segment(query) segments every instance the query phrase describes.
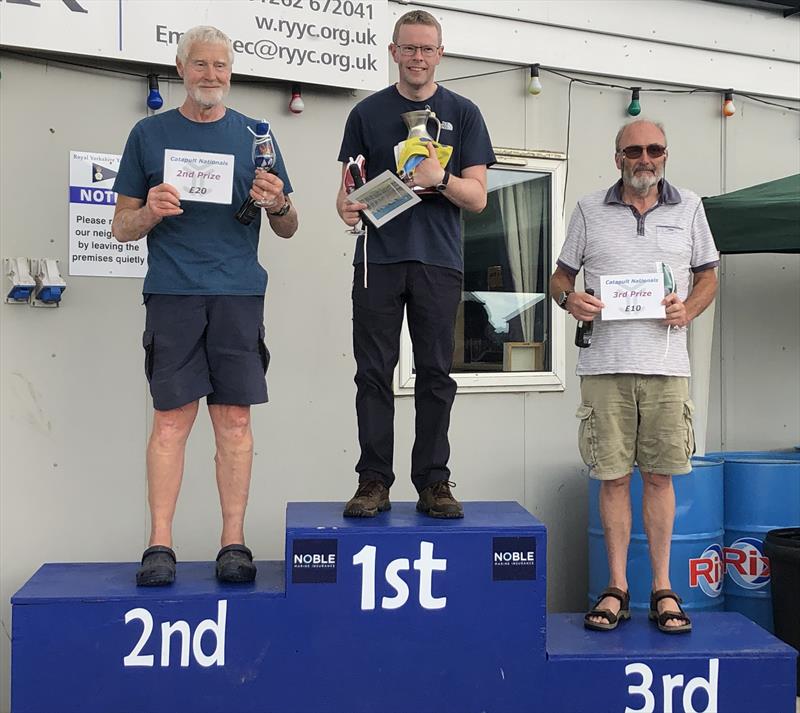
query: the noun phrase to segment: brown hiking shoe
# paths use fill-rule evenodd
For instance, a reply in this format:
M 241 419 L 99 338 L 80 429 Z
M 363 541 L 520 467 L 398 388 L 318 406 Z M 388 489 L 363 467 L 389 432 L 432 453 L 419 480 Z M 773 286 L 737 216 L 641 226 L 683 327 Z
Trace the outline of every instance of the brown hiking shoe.
M 463 506 L 453 497 L 449 487 L 455 487 L 455 483 L 446 480 L 436 482 L 421 491 L 416 507 L 417 511 L 436 518 L 464 518 Z
M 389 489 L 380 480 L 368 480 L 360 483 L 354 496 L 346 504 L 343 513 L 344 517 L 374 517 L 379 512 L 390 510 Z

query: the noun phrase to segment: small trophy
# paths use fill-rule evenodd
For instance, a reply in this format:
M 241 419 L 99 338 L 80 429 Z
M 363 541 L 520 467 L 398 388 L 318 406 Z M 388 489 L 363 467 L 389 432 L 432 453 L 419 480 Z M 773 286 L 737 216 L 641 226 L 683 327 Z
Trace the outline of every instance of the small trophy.
M 351 193 L 365 184 L 365 179 L 366 173 L 364 156 L 360 154 L 355 159 L 350 156 L 343 179 L 344 190 L 347 195 Z M 357 236 L 364 235 L 367 220 L 362 210 L 360 211 L 361 223 L 353 226 L 347 233 Z
M 408 138 L 396 146 L 398 176 L 406 183 L 410 183 L 415 168 L 429 156 L 427 144 L 432 141 L 437 148 L 437 152 L 444 167 L 449 159 L 452 147 L 440 147 L 439 140 L 441 129 L 441 123 L 434 111 L 427 107 L 423 109 L 404 113 L 400 116 L 408 129 Z M 435 187 L 424 188 L 419 186 L 414 186 L 413 190 L 419 195 L 430 195 L 439 193 Z M 432 121 L 436 126 L 436 134 L 434 138 L 428 131 L 428 124 Z M 441 156 L 442 148 L 446 151 L 446 159 Z
M 273 169 L 276 159 L 275 151 L 271 136 L 269 123 L 263 120 L 257 124 L 254 132 L 248 125 L 247 129 L 253 136 L 252 153 L 253 165 L 256 170 L 274 173 Z M 250 225 L 258 214 L 263 203 L 248 196 L 234 216 L 242 225 Z

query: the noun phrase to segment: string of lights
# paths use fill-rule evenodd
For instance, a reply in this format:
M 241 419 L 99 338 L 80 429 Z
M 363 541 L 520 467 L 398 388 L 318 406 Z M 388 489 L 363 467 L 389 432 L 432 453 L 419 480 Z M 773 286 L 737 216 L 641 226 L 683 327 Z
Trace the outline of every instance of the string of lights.
M 102 66 L 33 53 L 16 51 L 5 48 L 1 48 L 0 55 L 5 54 L 42 61 L 54 65 L 64 65 L 98 72 L 139 78 L 147 81 L 148 92 L 146 99 L 146 106 L 154 112 L 163 107 L 163 99 L 160 93 L 159 81 L 182 83 L 184 81 L 177 75 L 164 75 L 150 72 L 146 73 L 130 71 L 115 67 Z M 303 113 L 305 106 L 301 93 L 301 84 L 292 83 L 289 104 L 290 111 L 295 114 Z M 287 84 L 283 81 L 266 78 L 243 77 L 232 76 L 231 84 Z
M 521 67 L 517 65 L 501 69 L 437 80 L 441 83 L 445 83 L 485 77 L 528 69 L 530 77 L 527 88 L 529 94 L 537 96 L 545 90 L 539 73 L 544 72 L 569 80 L 570 92 L 573 83 L 599 87 L 619 89 L 631 92 L 631 98 L 627 109 L 628 115 L 635 116 L 641 114 L 641 94 L 646 93 L 663 93 L 682 94 L 711 93 L 722 94 L 722 114 L 727 117 L 734 116 L 736 109 L 733 100 L 734 95 L 745 98 L 755 102 L 789 111 L 800 112 L 800 107 L 767 100 L 751 93 L 739 92 L 732 88 L 687 87 L 674 89 L 654 87 L 630 86 L 582 78 L 550 68 L 544 67 L 538 62 Z M 32 58 L 51 63 L 77 67 L 85 69 L 141 78 L 148 82 L 147 106 L 154 111 L 164 104 L 159 92 L 159 80 L 181 82 L 180 77 L 150 73 L 134 72 L 112 67 L 105 67 L 32 53 L 18 52 L 3 48 L 2 53 Z M 290 110 L 294 113 L 300 113 L 304 108 L 304 103 L 300 94 L 300 84 L 292 84 L 292 96 L 290 100 Z M 235 84 L 267 84 L 276 81 L 265 78 L 233 77 L 231 81 Z
M 721 94 L 723 98 L 722 109 L 723 115 L 727 117 L 733 116 L 736 110 L 733 100 L 733 94 L 761 103 L 790 111 L 800 112 L 800 107 L 792 106 L 767 100 L 749 93 L 735 91 L 734 89 L 720 89 L 704 87 L 691 87 L 674 89 L 654 87 L 630 86 L 581 78 L 553 69 L 544 67 L 539 63 L 535 63 L 528 66 L 530 76 L 528 87 L 528 93 L 534 96 L 541 94 L 544 88 L 541 81 L 540 72 L 546 72 L 560 77 L 570 81 L 570 90 L 573 83 L 577 83 L 592 86 L 625 90 L 631 92 L 631 99 L 627 109 L 628 115 L 635 116 L 641 114 L 641 94 L 646 93 L 658 93 L 689 94 L 702 93 Z M 514 67 L 487 72 L 448 78 L 442 81 L 443 83 L 498 74 L 507 72 L 518 71 L 520 67 Z

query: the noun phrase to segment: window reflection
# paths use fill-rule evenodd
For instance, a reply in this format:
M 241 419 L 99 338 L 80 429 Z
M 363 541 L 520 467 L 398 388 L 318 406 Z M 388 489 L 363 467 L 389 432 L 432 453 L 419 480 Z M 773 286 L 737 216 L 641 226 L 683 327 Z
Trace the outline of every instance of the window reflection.
M 464 253 L 464 294 L 457 318 L 454 372 L 544 371 L 550 369 L 549 328 L 549 305 L 546 299 L 550 260 L 551 229 L 550 222 L 551 200 L 551 173 L 491 168 L 488 174 L 488 200 L 486 209 L 480 214 L 462 213 Z

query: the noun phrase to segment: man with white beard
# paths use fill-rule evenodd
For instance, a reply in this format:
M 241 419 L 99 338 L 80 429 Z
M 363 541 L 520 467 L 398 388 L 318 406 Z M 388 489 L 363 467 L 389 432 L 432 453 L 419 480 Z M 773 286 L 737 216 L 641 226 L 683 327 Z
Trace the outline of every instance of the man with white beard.
M 613 187 L 592 193 L 577 202 L 550 286 L 551 297 L 578 321 L 593 323 L 591 345 L 579 351 L 577 373 L 581 378 L 582 405 L 578 408 L 580 453 L 592 476 L 600 480 L 600 507 L 610 572 L 609 583 L 585 618 L 586 629 L 609 631 L 630 616 L 626 566 L 631 527 L 630 480 L 634 462 L 639 466 L 643 482 L 643 513 L 653 575 L 649 617 L 665 634 L 690 631 L 690 621 L 671 586 L 669 575 L 670 544 L 676 504 L 671 476 L 690 473 L 694 441 L 688 383 L 690 374 L 685 327 L 711 303 L 716 293 L 718 256 L 700 198 L 693 192 L 670 185 L 663 176 L 668 152 L 663 125 L 639 118 L 620 128 L 615 141 L 615 164 L 622 177 Z M 663 273 L 665 318 L 607 319 L 601 299 L 601 284 L 613 284 L 616 277 Z M 576 274 L 583 268 L 585 287 L 595 294 L 574 290 Z
M 245 546 L 244 524 L 253 456 L 250 405 L 267 402 L 266 372 L 270 356 L 265 344 L 264 299 L 268 273 L 258 262 L 260 214 L 246 225 L 235 218 L 238 209 L 249 196 L 262 207 L 273 233 L 287 239 L 297 231 L 297 214 L 287 194 L 293 191 L 273 134 L 276 158 L 273 172 L 255 171 L 251 149 L 258 122 L 225 106 L 232 71 L 233 51 L 230 39 L 215 27 L 201 26 L 186 31 L 178 44 L 176 65 L 188 95 L 180 107 L 141 120 L 130 133 L 113 190 L 119 194 L 111 232 L 120 243 L 147 238 L 149 257 L 143 292 L 147 315 L 144 334 L 145 368 L 155 410 L 147 454 L 148 495 L 152 530 L 136 579 L 139 586 L 169 585 L 175 580 L 176 557 L 172 547 L 172 524 L 183 473 L 185 446 L 202 398 L 206 399 L 216 441 L 215 469 L 222 513 L 221 547 L 216 560 L 216 578 L 226 582 L 251 582 L 257 574 L 251 551 Z

